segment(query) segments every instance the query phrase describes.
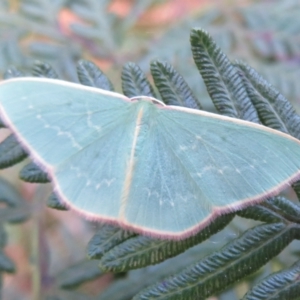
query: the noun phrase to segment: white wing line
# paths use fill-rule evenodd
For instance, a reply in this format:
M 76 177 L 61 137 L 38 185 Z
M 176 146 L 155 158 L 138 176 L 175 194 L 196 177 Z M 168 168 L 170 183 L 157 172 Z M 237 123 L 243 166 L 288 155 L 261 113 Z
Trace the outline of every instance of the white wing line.
M 214 148 L 219 151 L 219 149 L 215 147 L 215 146 L 208 142 L 202 139 L 202 143 L 205 147 L 207 152 L 211 158 L 212 158 L 210 154 L 206 145 L 204 144 L 209 144 L 210 147 Z M 194 133 L 187 128 L 183 127 L 181 123 L 174 119 L 172 119 L 168 118 L 179 125 L 182 129 L 186 131 L 192 135 Z M 239 159 L 244 160 L 247 165 L 248 163 L 248 161 L 243 158 L 235 153 L 229 153 L 235 156 Z M 248 181 L 242 176 L 244 180 L 248 183 Z M 226 150 L 225 148 L 223 152 L 226 152 Z M 224 177 L 227 182 L 229 181 L 225 178 L 226 176 L 225 177 Z M 235 168 L 234 164 L 231 163 L 234 167 Z M 213 158 L 212 161 L 215 161 Z M 214 165 L 216 166 L 215 162 Z M 231 187 L 230 183 L 229 186 Z M 250 183 L 249 186 L 251 186 Z M 228 158 L 227 155 L 226 157 Z M 231 189 L 232 191 L 232 188 Z
M 166 136 L 164 135 L 166 141 L 166 145 L 169 147 L 170 151 L 178 160 L 183 169 L 191 180 L 193 181 L 195 185 L 203 196 L 205 196 L 209 206 L 211 206 L 211 203 L 207 195 L 204 195 L 202 190 L 198 183 L 195 179 L 191 174 L 184 163 L 183 163 L 181 159 L 178 155 L 179 154 L 175 153 L 174 149 L 168 144 Z M 173 134 L 168 130 L 166 126 L 164 126 L 166 130 L 169 134 L 169 136 L 173 136 Z M 176 140 L 175 141 L 176 143 Z
M 174 203 L 174 199 L 172 199 L 172 196 L 170 190 L 165 182 L 165 178 L 162 176 L 163 172 L 162 167 L 161 169 L 161 164 L 160 163 L 158 167 L 159 171 L 160 175 L 161 173 L 162 184 L 166 189 L 169 196 L 170 202 L 169 202 L 171 205 L 171 209 L 175 212 L 176 218 L 175 216 L 174 220 L 177 224 L 178 228 L 180 227 L 179 224 L 180 226 L 179 222 L 180 218 L 179 218 L 177 213 L 179 210 L 174 207 L 175 206 L 170 203 Z M 164 136 L 165 135 L 162 135 L 164 138 L 165 143 L 167 144 L 167 142 Z M 158 152 L 157 158 L 158 157 L 160 157 Z M 168 144 L 167 146 L 169 146 Z M 161 207 L 160 208 L 161 210 Z

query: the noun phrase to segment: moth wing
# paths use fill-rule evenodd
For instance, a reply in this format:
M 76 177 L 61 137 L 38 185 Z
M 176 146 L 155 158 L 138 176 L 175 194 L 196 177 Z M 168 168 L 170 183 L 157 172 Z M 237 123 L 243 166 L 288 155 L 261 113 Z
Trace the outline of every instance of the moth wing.
M 106 220 L 118 220 L 120 200 L 126 169 L 126 157 L 130 155 L 132 139 L 129 134 L 134 131 L 135 119 L 135 112 L 130 104 L 129 99 L 121 95 L 98 89 L 90 88 L 57 80 L 27 78 L 14 80 L 4 81 L 0 88 L 1 116 L 13 130 L 17 137 L 38 163 L 50 174 L 59 195 L 67 204 L 84 213 L 93 217 Z
M 124 220 L 141 231 L 151 232 L 155 235 L 174 237 L 181 237 L 187 235 L 205 226 L 218 215 L 226 212 L 233 211 L 264 199 L 277 193 L 299 177 L 300 163 L 300 142 L 290 136 L 263 126 L 244 121 L 199 111 L 175 107 L 168 107 L 157 110 L 156 119 L 156 125 L 152 127 L 141 151 L 136 159 L 135 171 L 132 180 L 132 184 L 127 203 L 124 208 Z

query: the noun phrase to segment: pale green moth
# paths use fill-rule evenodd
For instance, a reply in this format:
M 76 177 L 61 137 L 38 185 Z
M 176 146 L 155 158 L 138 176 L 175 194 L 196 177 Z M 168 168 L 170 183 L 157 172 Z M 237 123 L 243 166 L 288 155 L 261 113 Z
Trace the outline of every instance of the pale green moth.
M 157 100 L 147 97 L 137 97 L 130 99 L 120 94 L 57 80 L 30 78 L 22 78 L 3 81 L 0 85 L 0 116 L 31 155 L 32 159 L 47 171 L 53 182 L 55 191 L 64 203 L 90 219 L 115 223 L 123 227 L 153 236 L 177 239 L 189 236 L 204 227 L 220 214 L 237 210 L 276 194 L 300 177 L 300 141 L 288 135 L 257 124 L 202 111 L 175 106 L 167 106 Z

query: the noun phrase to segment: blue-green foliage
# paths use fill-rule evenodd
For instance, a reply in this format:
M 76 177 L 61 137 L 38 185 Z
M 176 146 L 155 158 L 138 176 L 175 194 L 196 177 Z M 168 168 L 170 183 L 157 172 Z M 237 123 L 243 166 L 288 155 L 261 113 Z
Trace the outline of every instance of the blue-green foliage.
M 270 299 L 274 300 L 289 299 L 299 299 L 300 291 L 300 286 L 299 282 L 300 278 L 299 274 L 300 272 L 300 263 L 299 261 L 289 268 L 271 275 L 270 275 L 252 288 L 243 298 L 243 300 L 259 300 Z
M 28 205 L 13 186 L 8 182 L 0 177 L 0 297 L 1 293 L 2 279 L 3 273 L 12 273 L 16 272 L 14 264 L 4 251 L 4 247 L 6 246 L 7 242 L 7 234 L 5 228 L 5 224 L 8 223 L 14 224 L 22 222 L 27 219 L 30 215 L 30 209 Z
M 2 0 L 0 4 L 0 21 L 1 25 L 0 32 L 0 73 L 12 65 L 19 67 L 27 73 L 31 71 L 31 66 L 37 59 L 50 62 L 55 68 L 58 74 L 73 81 L 77 81 L 75 62 L 85 55 L 108 60 L 121 60 L 122 54 L 139 55 L 140 48 L 136 48 L 136 52 L 131 48 L 128 52 L 125 42 L 128 38 L 135 39 L 129 34 L 141 15 L 155 0 L 135 1 L 127 17 L 123 18 L 113 12 L 109 12 L 109 8 L 113 1 L 83 0 L 74 0 L 70 1 L 60 0 L 56 1 L 38 0 L 25 0 L 15 1 Z M 64 24 L 70 15 L 74 17 L 70 23 Z

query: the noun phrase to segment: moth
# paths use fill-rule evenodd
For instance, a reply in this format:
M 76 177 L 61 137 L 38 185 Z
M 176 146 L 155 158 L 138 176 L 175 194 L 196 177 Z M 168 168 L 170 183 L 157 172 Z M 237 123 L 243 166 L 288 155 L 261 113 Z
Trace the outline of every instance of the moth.
M 152 236 L 173 239 L 180 239 L 192 235 L 207 225 L 219 215 L 240 209 L 259 202 L 278 193 L 300 177 L 300 141 L 288 135 L 264 126 L 203 111 L 176 106 L 167 106 L 158 100 L 142 96 L 130 99 L 120 94 L 58 80 L 34 78 L 29 77 L 3 81 L 0 85 L 0 115 L 3 121 L 13 132 L 19 141 L 39 166 L 49 174 L 56 193 L 65 204 L 90 219 L 117 224 L 121 227 Z

